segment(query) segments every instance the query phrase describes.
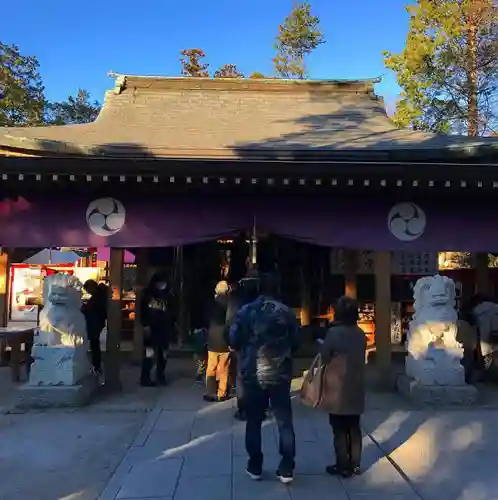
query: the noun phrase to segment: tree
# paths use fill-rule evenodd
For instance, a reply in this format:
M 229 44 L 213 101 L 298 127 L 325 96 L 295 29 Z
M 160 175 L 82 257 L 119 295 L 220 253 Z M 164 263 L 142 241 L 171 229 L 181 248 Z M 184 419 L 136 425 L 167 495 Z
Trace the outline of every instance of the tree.
M 225 64 L 219 69 L 214 73 L 214 77 L 217 78 L 244 78 L 244 75 L 240 72 L 237 69 L 236 65 L 232 64 Z
M 489 134 L 498 128 L 498 7 L 495 0 L 417 0 L 416 4 L 407 7 L 410 17 L 409 29 L 405 48 L 401 54 L 384 53 L 386 66 L 397 73 L 397 80 L 402 89 L 401 99 L 398 103 L 394 121 L 398 126 L 443 133 L 466 133 L 472 136 Z
M 305 79 L 306 75 L 305 58 L 315 49 L 321 44 L 325 42 L 324 36 L 319 25 L 319 18 L 311 14 L 311 5 L 306 1 L 295 4 L 291 12 L 287 17 L 282 25 L 279 26 L 279 30 L 274 47 L 278 52 L 273 61 L 277 75 L 283 78 Z
M 182 68 L 181 74 L 184 76 L 193 77 L 209 77 L 209 72 L 207 71 L 209 64 L 201 62 L 206 56 L 203 50 L 194 48 L 195 49 L 190 49 L 180 51 L 181 56 L 180 61 Z
M 100 103 L 96 101 L 91 102 L 89 92 L 80 88 L 76 96 L 77 97 L 69 96 L 67 101 L 48 103 L 47 108 L 46 123 L 54 125 L 80 124 L 94 122 L 100 111 L 101 107 Z
M 0 126 L 23 126 L 36 125 L 42 122 L 45 104 L 44 89 L 39 71 L 39 63 L 35 56 L 23 56 L 17 46 L 0 43 Z
M 263 73 L 259 72 L 253 72 L 249 77 L 249 78 L 254 79 L 263 79 L 267 78 Z

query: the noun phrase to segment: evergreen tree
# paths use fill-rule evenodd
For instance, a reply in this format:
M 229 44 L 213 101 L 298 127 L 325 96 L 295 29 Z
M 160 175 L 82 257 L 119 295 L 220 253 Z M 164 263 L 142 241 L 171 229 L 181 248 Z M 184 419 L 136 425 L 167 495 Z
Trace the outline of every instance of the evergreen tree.
M 0 42 L 0 126 L 28 126 L 42 124 L 45 105 L 44 89 L 39 71 L 39 63 L 36 57 L 22 55 L 18 47 L 14 45 L 7 45 Z
M 325 42 L 324 36 L 319 25 L 319 18 L 311 13 L 311 5 L 306 1 L 295 4 L 291 12 L 280 26 L 275 45 L 277 54 L 273 60 L 275 70 L 278 76 L 283 78 L 298 79 L 304 79 L 306 76 L 305 58 L 315 49 L 321 44 Z
M 80 89 L 75 97 L 69 96 L 67 101 L 56 102 L 47 104 L 47 110 L 46 121 L 50 124 L 54 125 L 77 124 L 89 123 L 95 121 L 100 111 L 101 107 L 100 102 L 90 100 L 90 95 L 86 90 Z
M 498 130 L 498 7 L 495 0 L 417 0 L 416 4 L 407 7 L 410 17 L 409 30 L 405 48 L 401 54 L 384 53 L 386 66 L 397 73 L 397 81 L 403 90 L 393 119 L 397 126 L 443 133 L 466 133 L 471 136 L 492 134 Z

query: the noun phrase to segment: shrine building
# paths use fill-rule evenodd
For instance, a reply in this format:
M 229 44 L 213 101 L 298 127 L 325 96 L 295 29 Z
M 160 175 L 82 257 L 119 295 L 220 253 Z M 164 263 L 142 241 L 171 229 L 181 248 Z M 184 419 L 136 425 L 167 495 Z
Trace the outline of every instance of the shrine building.
M 380 379 L 389 380 L 391 358 L 391 303 L 393 259 L 416 252 L 431 255 L 448 250 L 470 252 L 478 256 L 478 289 L 488 288 L 487 252 L 498 251 L 498 143 L 498 139 L 435 135 L 430 133 L 396 129 L 386 113 L 383 101 L 374 93 L 375 80 L 341 81 L 311 81 L 149 77 L 115 74 L 115 87 L 107 92 L 97 121 L 89 124 L 24 128 L 0 128 L 0 245 L 5 249 L 61 247 L 111 247 L 109 279 L 112 288 L 108 316 L 109 383 L 119 382 L 119 354 L 124 248 L 133 251 L 143 266 L 153 249 L 182 248 L 207 241 L 228 239 L 241 232 L 267 234 L 328 249 L 344 249 L 343 290 L 355 296 L 358 251 L 372 251 L 377 361 Z M 7 267 L 8 252 L 3 252 L 2 269 Z M 137 288 L 145 284 L 137 279 Z

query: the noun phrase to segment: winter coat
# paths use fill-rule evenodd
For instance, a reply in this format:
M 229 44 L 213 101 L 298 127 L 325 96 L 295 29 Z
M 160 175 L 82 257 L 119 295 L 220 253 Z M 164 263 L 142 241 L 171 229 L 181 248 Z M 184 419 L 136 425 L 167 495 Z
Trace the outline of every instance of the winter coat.
M 230 345 L 237 353 L 241 378 L 244 384 L 272 385 L 291 381 L 293 373 L 292 354 L 297 345 L 297 339 L 299 328 L 299 324 L 293 311 L 283 304 L 269 297 L 260 296 L 256 300 L 245 305 L 236 315 L 231 326 L 229 338 Z
M 103 289 L 99 287 L 83 305 L 81 309 L 86 321 L 87 334 L 89 338 L 99 336 L 103 328 L 104 328 L 107 317 L 107 296 L 103 291 Z
M 364 413 L 365 403 L 365 368 L 366 338 L 364 332 L 356 325 L 346 325 L 338 323 L 332 323 L 321 346 L 320 352 L 323 364 L 328 365 L 327 370 L 332 370 L 327 379 L 332 381 L 335 387 L 331 388 L 330 393 L 322 395 L 326 405 L 323 409 L 333 415 L 358 415 Z
M 475 350 L 477 347 L 478 342 L 477 329 L 476 327 L 471 325 L 467 320 L 459 319 L 457 323 L 457 331 L 456 340 L 462 345 L 464 349 Z
M 209 351 L 221 353 L 229 351 L 228 340 L 228 332 L 226 326 L 226 321 L 228 301 L 228 295 L 217 295 L 213 302 L 210 314 L 210 320 L 207 338 L 207 346 Z
M 150 328 L 151 338 L 153 342 L 164 341 L 170 341 L 174 331 L 174 325 L 176 320 L 175 313 L 174 297 L 171 292 L 167 289 L 161 291 L 153 286 L 148 286 L 142 293 L 140 307 L 140 317 L 142 326 Z
M 481 351 L 483 356 L 489 355 L 496 350 L 496 345 L 498 342 L 498 304 L 488 301 L 484 301 L 476 306 L 472 311 L 478 330 Z

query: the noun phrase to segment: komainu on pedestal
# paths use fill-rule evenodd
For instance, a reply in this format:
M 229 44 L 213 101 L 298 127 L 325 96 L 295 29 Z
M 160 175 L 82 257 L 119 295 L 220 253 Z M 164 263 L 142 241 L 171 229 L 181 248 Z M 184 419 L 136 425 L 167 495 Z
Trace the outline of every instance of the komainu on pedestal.
M 463 348 L 457 341 L 458 316 L 455 307 L 455 284 L 449 277 L 435 275 L 419 279 L 414 288 L 414 314 L 409 328 L 407 348 L 408 352 L 405 362 L 406 375 L 398 380 L 398 388 L 412 399 L 418 402 L 433 404 L 469 404 L 475 401 L 477 394 L 476 388 L 465 383 L 465 375 L 461 360 L 463 356 Z
M 74 406 L 84 404 L 92 393 L 95 385 L 92 379 L 88 354 L 88 345 L 85 319 L 81 311 L 82 284 L 76 277 L 61 274 L 46 277 L 44 285 L 44 308 L 40 315 L 39 333 L 35 337 L 31 355 L 33 360 L 28 383 L 22 388 L 23 398 L 20 402 L 20 406 Z

